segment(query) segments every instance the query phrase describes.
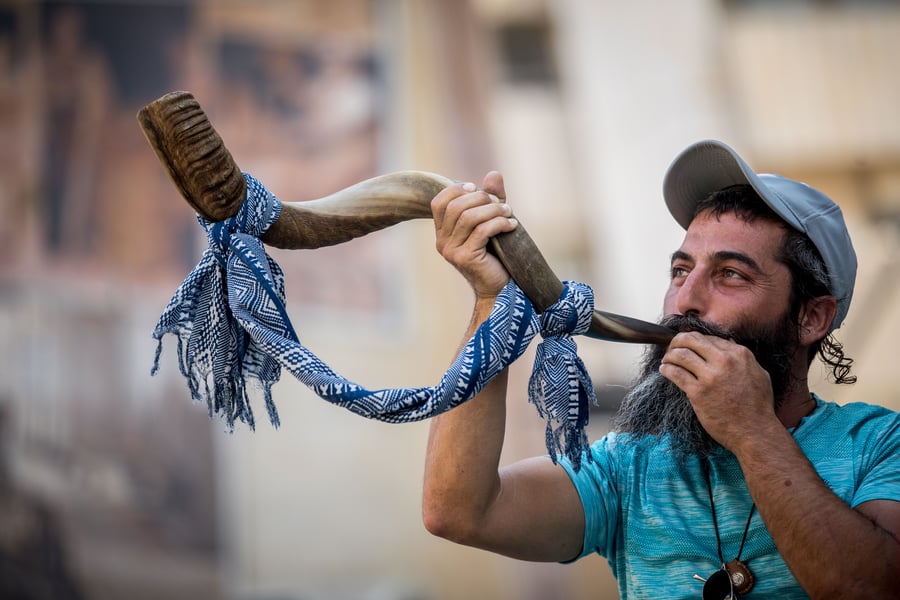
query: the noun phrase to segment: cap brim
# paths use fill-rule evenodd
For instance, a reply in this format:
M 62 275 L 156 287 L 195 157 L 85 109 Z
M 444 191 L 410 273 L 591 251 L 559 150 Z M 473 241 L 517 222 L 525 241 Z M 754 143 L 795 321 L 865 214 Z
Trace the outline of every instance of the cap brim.
M 696 205 L 711 193 L 732 185 L 750 184 L 765 198 L 765 185 L 761 183 L 754 172 L 735 151 L 725 144 L 716 140 L 704 140 L 690 146 L 677 156 L 667 171 L 663 183 L 663 192 L 665 201 L 669 210 L 675 219 L 683 228 L 687 229 L 695 215 Z

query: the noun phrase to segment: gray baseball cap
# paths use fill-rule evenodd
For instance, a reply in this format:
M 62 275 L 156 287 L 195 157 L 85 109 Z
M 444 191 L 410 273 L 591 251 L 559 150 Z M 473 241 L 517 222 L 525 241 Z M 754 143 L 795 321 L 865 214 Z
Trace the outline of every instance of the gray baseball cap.
M 839 328 L 848 312 L 853 292 L 857 269 L 857 258 L 840 208 L 828 196 L 805 184 L 777 175 L 755 173 L 741 157 L 729 146 L 717 140 L 706 140 L 691 145 L 675 158 L 665 175 L 663 185 L 663 195 L 669 210 L 675 219 L 686 230 L 693 219 L 696 205 L 711 193 L 736 184 L 750 184 L 758 194 L 787 224 L 809 236 L 824 260 L 830 280 L 829 289 L 837 301 L 837 311 L 831 329 Z

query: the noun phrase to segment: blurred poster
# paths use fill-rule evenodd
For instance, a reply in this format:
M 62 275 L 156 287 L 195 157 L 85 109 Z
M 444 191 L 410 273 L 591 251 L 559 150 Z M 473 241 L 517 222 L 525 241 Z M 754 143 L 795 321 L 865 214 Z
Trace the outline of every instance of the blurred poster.
M 376 174 L 378 68 L 368 2 L 138 1 L 43 2 L 10 0 L 0 6 L 0 452 L 0 598 L 215 598 L 221 596 L 214 438 L 225 426 L 208 420 L 205 407 L 193 406 L 176 366 L 174 341 L 164 357 L 163 375 L 150 381 L 151 329 L 168 296 L 198 259 L 206 240 L 192 213 L 178 195 L 140 131 L 134 116 L 141 106 L 174 89 L 194 92 L 243 170 L 253 173 L 284 201 L 320 197 Z M 278 256 L 288 275 L 288 302 L 373 314 L 389 308 L 387 251 L 379 239 L 364 239 L 340 248 Z

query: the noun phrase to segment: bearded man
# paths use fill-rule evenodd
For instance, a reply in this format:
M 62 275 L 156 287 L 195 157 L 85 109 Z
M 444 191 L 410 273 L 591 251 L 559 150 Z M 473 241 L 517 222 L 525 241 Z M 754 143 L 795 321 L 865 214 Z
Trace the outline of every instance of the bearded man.
M 709 140 L 691 146 L 675 159 L 665 177 L 664 194 L 669 211 L 687 231 L 682 245 L 672 254 L 670 285 L 664 300 L 664 322 L 680 332 L 667 347 L 649 351 L 639 379 L 623 402 L 610 433 L 590 446 L 579 469 L 564 458 L 537 457 L 499 468 L 505 426 L 506 374 L 497 377 L 475 399 L 433 420 L 426 461 L 422 519 L 434 535 L 524 560 L 568 562 L 596 552 L 608 559 L 623 598 L 900 598 L 900 414 L 862 402 L 839 406 L 810 393 L 806 374 L 817 355 L 829 366 L 837 383 L 852 383 L 851 364 L 833 335 L 848 312 L 856 274 L 856 257 L 839 207 L 818 191 L 785 177 L 756 174 L 729 146 Z M 485 319 L 509 275 L 486 248 L 489 238 L 518 226 L 505 202 L 502 177 L 494 171 L 486 176 L 480 191 L 472 184 L 453 185 L 432 201 L 438 251 L 466 277 L 476 295 L 469 335 Z

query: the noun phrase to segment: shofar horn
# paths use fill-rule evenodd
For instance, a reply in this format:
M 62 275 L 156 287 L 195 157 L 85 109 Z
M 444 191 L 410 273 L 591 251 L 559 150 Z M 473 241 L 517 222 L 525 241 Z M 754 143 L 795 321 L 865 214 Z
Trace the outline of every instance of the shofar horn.
M 432 198 L 453 181 L 440 175 L 421 171 L 402 171 L 372 178 L 319 199 L 300 202 L 284 202 L 280 217 L 261 238 L 265 244 L 284 249 L 309 249 L 338 244 L 407 220 L 432 217 L 430 205 Z M 195 98 L 188 92 L 171 92 L 146 106 L 136 115 L 145 135 L 180 192 L 197 213 L 210 221 L 219 221 L 236 214 L 245 196 L 245 181 L 239 168 Z M 549 266 L 534 242 L 521 224 L 514 231 L 495 236 L 490 247 L 540 313 L 559 299 L 564 286 Z M 632 318 L 596 310 L 587 336 L 605 340 L 666 345 L 675 334 L 671 329 Z

